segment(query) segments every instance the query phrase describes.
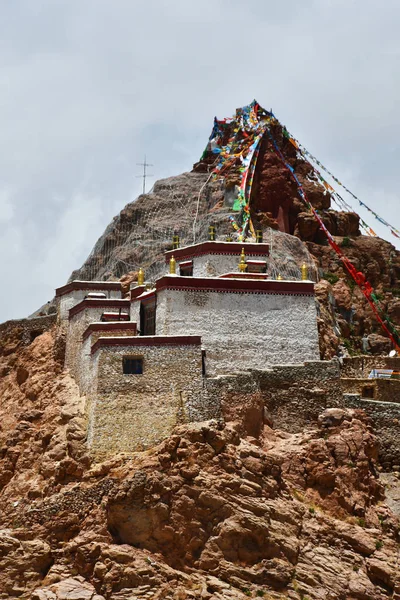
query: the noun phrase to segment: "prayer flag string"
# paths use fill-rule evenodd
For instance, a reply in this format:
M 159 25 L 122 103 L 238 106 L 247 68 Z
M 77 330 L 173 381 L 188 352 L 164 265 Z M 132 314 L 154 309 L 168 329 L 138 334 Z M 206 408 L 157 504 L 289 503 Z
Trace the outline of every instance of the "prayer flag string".
M 308 199 L 307 195 L 292 166 L 287 162 L 269 129 L 267 129 L 267 133 L 271 141 L 275 151 L 281 161 L 291 174 L 297 185 L 300 198 L 311 211 L 318 222 L 321 229 L 325 234 L 330 245 L 335 251 L 339 257 L 344 267 L 360 289 L 370 306 L 380 324 L 391 340 L 397 350 L 400 351 L 400 335 L 390 318 L 383 312 L 378 299 L 372 287 L 363 273 L 358 271 L 348 258 L 345 256 L 340 248 L 336 243 L 320 217 Z

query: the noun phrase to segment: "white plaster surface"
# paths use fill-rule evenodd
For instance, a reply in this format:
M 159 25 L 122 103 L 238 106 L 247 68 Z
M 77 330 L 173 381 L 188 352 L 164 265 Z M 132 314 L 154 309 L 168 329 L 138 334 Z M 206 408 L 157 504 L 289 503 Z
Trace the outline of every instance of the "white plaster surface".
M 72 317 L 68 324 L 66 344 L 65 362 L 65 366 L 70 369 L 71 373 L 80 387 L 81 384 L 80 379 L 81 370 L 80 365 L 81 353 L 82 337 L 89 324 L 100 321 L 102 315 L 105 310 L 105 307 L 87 307 Z
M 58 299 L 58 309 L 59 319 L 62 321 L 68 320 L 69 314 L 69 310 L 84 299 L 87 294 L 92 293 L 97 293 L 101 292 L 105 293 L 107 299 L 121 299 L 121 291 L 119 290 L 101 289 L 97 290 L 89 289 L 76 289 L 67 294 L 62 295 Z
M 218 255 L 210 254 L 206 254 L 197 257 L 193 257 L 193 277 L 216 277 L 227 273 L 238 272 L 238 267 L 240 260 L 240 254 L 227 255 L 223 254 Z M 256 255 L 247 256 L 248 259 L 255 260 L 268 261 L 268 256 L 264 254 Z M 181 259 L 177 259 L 177 273 L 179 276 L 179 264 L 188 260 L 183 258 Z
M 264 293 L 233 293 L 196 290 L 190 291 L 164 289 L 159 292 L 157 299 L 156 328 L 157 335 L 200 335 L 206 354 L 207 375 L 229 374 L 251 368 L 262 370 L 271 365 L 297 363 L 320 359 L 315 301 L 314 296 Z

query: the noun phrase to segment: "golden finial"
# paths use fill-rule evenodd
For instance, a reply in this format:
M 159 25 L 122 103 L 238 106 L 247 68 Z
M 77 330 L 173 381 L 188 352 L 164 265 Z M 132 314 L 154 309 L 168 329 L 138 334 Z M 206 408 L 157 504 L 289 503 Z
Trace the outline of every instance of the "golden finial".
M 240 262 L 238 266 L 240 272 L 243 273 L 246 271 L 247 267 L 246 261 L 245 258 L 245 251 L 243 247 L 241 253 L 240 258 Z
M 173 235 L 172 241 L 173 245 L 173 249 L 178 249 L 179 247 L 180 240 L 179 235 L 175 235 L 177 234 Z
M 279 273 L 277 277 L 277 280 L 282 281 L 283 279 L 283 278 L 280 273 Z
M 209 227 L 209 240 L 211 241 L 215 241 L 215 226 L 211 225 Z
M 304 262 L 301 268 L 301 279 L 304 281 L 308 280 L 308 269 L 306 263 Z
M 256 230 L 256 243 L 262 243 L 263 241 L 263 234 L 262 230 Z
M 143 286 L 145 281 L 145 273 L 142 267 L 140 267 L 138 272 L 137 281 L 137 285 L 139 286 Z
M 172 255 L 170 259 L 169 266 L 169 273 L 172 275 L 176 275 L 176 261 L 173 255 Z
M 227 235 L 226 240 L 226 242 L 232 242 L 233 240 L 232 236 L 231 235 Z

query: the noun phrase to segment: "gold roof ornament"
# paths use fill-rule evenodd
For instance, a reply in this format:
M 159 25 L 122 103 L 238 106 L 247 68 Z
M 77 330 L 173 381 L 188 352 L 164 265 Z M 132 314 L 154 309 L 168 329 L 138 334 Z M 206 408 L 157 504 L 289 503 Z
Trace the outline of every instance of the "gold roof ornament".
M 240 257 L 240 261 L 238 267 L 240 272 L 243 273 L 247 270 L 247 265 L 245 257 L 245 251 L 243 247 L 241 253 Z
M 232 242 L 233 240 L 232 236 L 229 234 L 226 236 L 226 242 Z
M 174 256 L 172 255 L 169 262 L 169 273 L 172 275 L 176 275 L 176 261 Z
M 177 249 L 179 248 L 180 240 L 179 235 L 175 234 L 172 239 L 173 249 Z
M 301 271 L 301 279 L 304 281 L 308 280 L 308 268 L 305 262 L 302 264 Z
M 256 230 L 256 243 L 263 243 L 263 234 L 262 230 Z
M 139 286 L 143 286 L 145 282 L 145 273 L 142 267 L 140 267 L 138 272 L 137 279 L 137 285 Z
M 277 280 L 282 281 L 283 279 L 282 275 L 279 273 L 277 277 Z
M 214 225 L 210 225 L 209 228 L 209 241 L 215 241 L 215 231 L 216 229 Z

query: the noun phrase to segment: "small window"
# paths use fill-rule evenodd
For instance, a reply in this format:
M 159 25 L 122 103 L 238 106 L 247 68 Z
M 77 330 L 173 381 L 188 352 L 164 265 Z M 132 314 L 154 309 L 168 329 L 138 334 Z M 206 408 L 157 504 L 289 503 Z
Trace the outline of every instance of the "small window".
M 375 395 L 375 390 L 374 386 L 368 386 L 363 386 L 362 391 L 362 397 L 368 399 L 374 399 Z
M 187 276 L 185 277 L 193 276 L 193 261 L 192 260 L 188 261 L 180 262 L 179 267 L 180 276 Z
M 180 267 L 180 276 L 187 276 L 185 277 L 193 276 L 193 266 L 188 266 L 190 267 Z
M 247 272 L 250 273 L 266 273 L 267 269 L 267 265 L 266 261 L 260 261 L 256 260 L 252 261 L 253 260 L 248 260 L 247 263 Z
M 143 359 L 141 358 L 136 358 L 124 357 L 123 360 L 123 374 L 143 374 Z

